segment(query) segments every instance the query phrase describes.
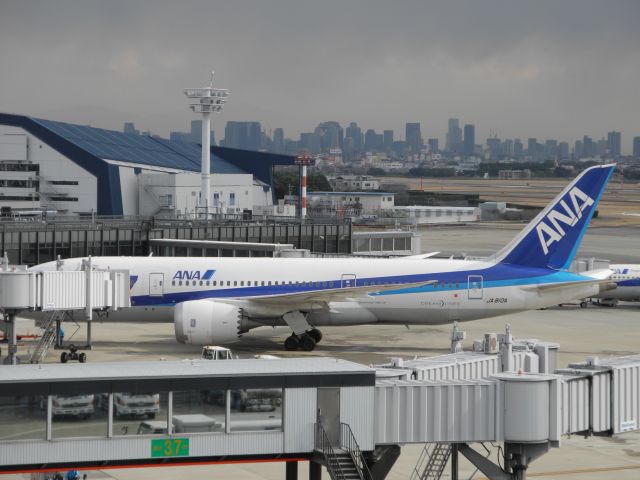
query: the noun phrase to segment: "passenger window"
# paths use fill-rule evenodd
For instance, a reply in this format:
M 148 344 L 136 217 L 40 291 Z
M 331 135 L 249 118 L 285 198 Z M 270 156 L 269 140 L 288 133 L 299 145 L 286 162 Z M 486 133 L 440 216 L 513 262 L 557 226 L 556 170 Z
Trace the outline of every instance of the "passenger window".
M 261 284 L 263 286 L 265 286 L 265 281 L 262 281 Z
M 240 284 L 240 286 L 244 286 L 244 281 L 241 281 Z
M 182 281 L 179 281 L 179 286 L 182 286 Z
M 334 283 L 332 280 L 329 284 L 330 287 L 334 287 Z
M 235 281 L 234 280 L 234 284 L 233 282 L 234 286 L 237 286 L 237 283 L 239 282 Z
M 271 286 L 272 284 L 272 282 L 270 281 L 268 281 L 268 286 Z
M 175 280 L 173 281 L 172 282 L 172 286 L 175 286 L 176 284 Z
M 227 286 L 231 286 L 231 281 L 227 281 Z
M 217 282 L 218 281 L 214 281 L 212 282 L 214 287 L 215 285 L 216 287 Z
M 196 280 L 193 280 L 192 285 L 195 286 L 196 286 L 196 282 L 197 284 Z
M 201 279 L 199 283 L 201 287 L 202 286 L 203 286 L 204 283 Z
M 206 286 L 210 286 L 210 281 L 206 281 Z
M 276 281 L 273 283 L 277 286 L 278 285 L 278 281 Z

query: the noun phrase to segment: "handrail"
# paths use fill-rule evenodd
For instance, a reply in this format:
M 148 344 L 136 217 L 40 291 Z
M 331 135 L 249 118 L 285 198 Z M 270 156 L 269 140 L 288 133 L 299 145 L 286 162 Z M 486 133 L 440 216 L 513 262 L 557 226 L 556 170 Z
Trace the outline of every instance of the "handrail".
M 332 480 L 341 480 L 345 478 L 345 476 L 334 450 L 323 427 L 320 423 L 315 423 L 315 450 L 321 451 L 326 460 L 326 466 Z
M 345 449 L 350 453 L 357 470 L 361 479 L 366 480 L 373 480 L 373 477 L 365 460 L 362 452 L 349 425 L 341 422 L 340 427 L 341 427 L 340 436 L 340 446 Z

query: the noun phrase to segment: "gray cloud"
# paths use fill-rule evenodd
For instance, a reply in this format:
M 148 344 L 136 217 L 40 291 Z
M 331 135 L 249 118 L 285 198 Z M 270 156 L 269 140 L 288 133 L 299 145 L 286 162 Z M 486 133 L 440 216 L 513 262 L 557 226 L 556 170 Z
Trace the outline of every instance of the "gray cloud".
M 219 137 L 225 120 L 261 120 L 267 129 L 282 126 L 291 138 L 324 120 L 357 121 L 366 128 L 393 128 L 399 136 L 406 121 L 421 121 L 424 136 L 443 136 L 448 116 L 476 124 L 479 140 L 494 130 L 502 137 L 577 139 L 585 133 L 598 138 L 612 128 L 623 132 L 623 149 L 629 151 L 632 136 L 640 134 L 638 82 L 640 70 L 640 4 L 636 1 L 441 1 L 349 1 L 325 0 L 321 2 L 238 0 L 231 2 L 191 1 L 3 1 L 0 5 L 0 111 L 21 112 L 116 128 L 129 118 L 161 134 L 184 127 L 191 118 L 182 89 L 207 83 L 209 68 L 216 68 L 218 85 L 233 90 L 228 108 L 213 122 Z

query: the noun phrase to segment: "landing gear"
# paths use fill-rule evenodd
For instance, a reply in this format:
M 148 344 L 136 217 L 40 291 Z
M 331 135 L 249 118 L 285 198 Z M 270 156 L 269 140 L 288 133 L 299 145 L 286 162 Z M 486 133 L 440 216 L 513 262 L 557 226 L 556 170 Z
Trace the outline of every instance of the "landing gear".
M 308 333 L 303 335 L 302 336 L 300 340 L 300 347 L 305 351 L 313 351 L 316 345 L 316 342 Z
M 284 346 L 287 351 L 295 351 L 299 349 L 306 351 L 313 351 L 316 345 L 322 338 L 322 334 L 320 330 L 314 328 L 301 335 L 292 334 L 284 341 Z
M 580 308 L 587 308 L 588 306 L 588 302 L 586 301 L 581 301 L 579 305 L 580 305 Z
M 315 343 L 319 343 L 322 339 L 323 337 L 322 333 L 319 329 L 315 328 L 313 328 L 306 333 L 310 336 L 312 337 L 315 342 Z
M 284 346 L 287 351 L 294 351 L 298 349 L 299 347 L 299 342 L 298 337 L 293 334 L 287 338 L 284 343 Z

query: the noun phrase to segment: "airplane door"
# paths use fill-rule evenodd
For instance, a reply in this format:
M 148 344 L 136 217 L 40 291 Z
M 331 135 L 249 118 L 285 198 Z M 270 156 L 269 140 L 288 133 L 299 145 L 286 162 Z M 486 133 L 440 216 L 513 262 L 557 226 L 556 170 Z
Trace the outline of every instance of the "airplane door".
M 468 275 L 468 299 L 483 299 L 483 275 Z
M 164 292 L 164 274 L 160 273 L 149 273 L 149 295 L 154 296 L 162 296 Z
M 356 275 L 354 274 L 343 274 L 341 278 L 341 288 L 346 288 L 355 287 L 356 285 Z

